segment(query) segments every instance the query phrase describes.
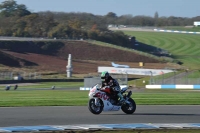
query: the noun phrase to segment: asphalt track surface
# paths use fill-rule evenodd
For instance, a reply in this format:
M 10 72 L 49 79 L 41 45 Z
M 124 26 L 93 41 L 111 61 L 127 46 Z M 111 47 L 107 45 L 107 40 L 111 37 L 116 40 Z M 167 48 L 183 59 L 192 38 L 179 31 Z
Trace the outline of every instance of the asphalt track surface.
M 150 106 L 144 105 L 137 106 L 135 114 L 128 115 L 124 113 L 120 110 L 115 112 L 103 112 L 99 115 L 95 115 L 91 113 L 86 106 L 64 106 L 42 107 L 0 107 L 0 127 L 17 126 L 27 126 L 50 125 L 62 125 L 85 124 L 109 124 L 132 123 L 200 123 L 200 106 L 176 106 L 178 105 L 172 106 L 170 105 L 166 106 L 160 105 L 156 106 L 148 105 Z

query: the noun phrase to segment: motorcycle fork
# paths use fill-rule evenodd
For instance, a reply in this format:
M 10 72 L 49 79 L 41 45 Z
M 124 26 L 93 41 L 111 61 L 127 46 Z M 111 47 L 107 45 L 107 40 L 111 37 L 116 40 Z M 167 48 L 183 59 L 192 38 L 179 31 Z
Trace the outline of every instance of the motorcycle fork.
M 128 100 L 132 94 L 132 91 L 129 91 L 127 96 L 126 97 L 126 101 L 125 102 L 129 104 L 131 103 L 128 101 Z
M 96 106 L 100 106 L 99 99 L 97 98 L 95 98 L 95 104 Z
M 129 91 L 127 96 L 129 99 L 132 94 L 132 91 Z

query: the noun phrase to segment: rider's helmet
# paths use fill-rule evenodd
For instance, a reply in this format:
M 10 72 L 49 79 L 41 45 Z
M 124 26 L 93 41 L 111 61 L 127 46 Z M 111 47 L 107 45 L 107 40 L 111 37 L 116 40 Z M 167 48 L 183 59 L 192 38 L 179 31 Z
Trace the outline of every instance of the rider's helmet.
M 109 75 L 110 76 L 108 72 L 106 71 L 105 71 L 101 73 L 101 78 L 102 80 L 107 79 L 108 79 Z

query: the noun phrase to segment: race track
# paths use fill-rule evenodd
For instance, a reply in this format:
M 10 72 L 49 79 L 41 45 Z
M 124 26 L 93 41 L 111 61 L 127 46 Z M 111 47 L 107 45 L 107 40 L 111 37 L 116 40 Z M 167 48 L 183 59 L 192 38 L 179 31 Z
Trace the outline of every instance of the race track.
M 163 105 L 157 106 L 151 106 L 141 105 L 136 107 L 138 108 L 135 113 L 131 115 L 125 115 L 122 111 L 112 112 L 104 112 L 99 115 L 95 115 L 89 112 L 88 108 L 85 106 L 65 106 L 43 107 L 4 107 L 0 108 L 0 127 L 17 126 L 26 126 L 49 125 L 61 125 L 84 124 L 108 124 L 131 123 L 200 123 L 200 106 L 161 106 Z

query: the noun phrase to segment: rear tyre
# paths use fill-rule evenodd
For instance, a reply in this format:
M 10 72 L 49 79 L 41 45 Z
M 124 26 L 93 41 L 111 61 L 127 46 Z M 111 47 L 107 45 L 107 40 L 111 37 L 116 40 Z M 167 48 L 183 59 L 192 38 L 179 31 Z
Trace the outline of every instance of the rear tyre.
M 136 105 L 135 101 L 131 98 L 129 98 L 128 102 L 129 100 L 130 104 L 127 103 L 123 105 L 122 106 L 121 108 L 124 113 L 129 114 L 133 114 L 134 113 L 136 109 Z
M 88 109 L 89 109 L 91 113 L 96 114 L 96 115 L 101 113 L 103 110 L 103 103 L 99 98 L 100 102 L 99 100 L 99 106 L 96 106 L 95 103 L 95 99 L 93 98 L 89 100 L 88 105 Z

